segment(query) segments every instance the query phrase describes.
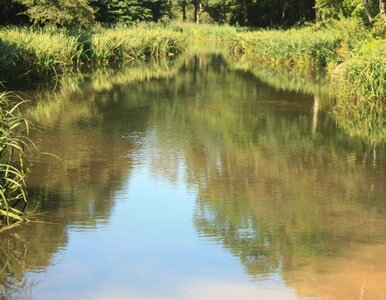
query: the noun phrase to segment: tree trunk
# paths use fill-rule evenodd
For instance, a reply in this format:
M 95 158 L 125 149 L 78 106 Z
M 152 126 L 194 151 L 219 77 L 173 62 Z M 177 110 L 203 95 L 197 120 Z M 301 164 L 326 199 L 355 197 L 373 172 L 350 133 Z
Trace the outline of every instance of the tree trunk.
M 283 23 L 286 18 L 286 15 L 288 3 L 289 2 L 285 1 L 284 2 L 282 11 L 281 20 Z
M 199 24 L 199 16 L 200 6 L 200 2 L 199 0 L 195 0 L 194 3 L 194 22 L 197 24 Z
M 187 5 L 186 0 L 183 0 L 181 5 L 182 5 L 183 22 L 186 22 L 187 20 L 186 7 Z
M 172 0 L 169 0 L 168 7 L 168 15 L 170 20 L 174 19 L 173 18 L 173 5 Z
M 386 28 L 386 0 L 379 0 L 379 4 L 380 14 L 382 18 L 384 23 L 384 27 Z
M 248 26 L 248 9 L 247 0 L 243 0 L 243 26 Z
M 368 1 L 369 0 L 363 0 L 364 8 L 370 24 L 373 24 L 374 19 L 373 18 Z
M 226 0 L 223 0 L 222 3 L 222 19 L 223 19 L 222 21 L 225 25 L 227 22 L 227 9 Z

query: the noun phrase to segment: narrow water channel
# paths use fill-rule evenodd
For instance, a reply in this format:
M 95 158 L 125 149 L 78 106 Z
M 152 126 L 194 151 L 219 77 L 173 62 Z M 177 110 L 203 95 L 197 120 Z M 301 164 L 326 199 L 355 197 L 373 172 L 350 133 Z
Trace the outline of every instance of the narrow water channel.
M 249 72 L 231 69 L 220 56 L 194 56 L 168 72 L 133 69 L 122 75 L 97 74 L 82 79 L 83 85 L 73 87 L 71 92 L 43 95 L 27 113 L 37 129 L 33 138 L 42 154 L 30 158 L 34 165 L 29 181 L 29 194 L 38 215 L 38 222 L 32 222 L 0 237 L 0 299 L 264 299 L 384 299 L 386 294 L 386 154 L 384 146 L 371 145 L 344 132 L 323 108 L 323 100 L 317 96 L 279 90 L 262 82 Z

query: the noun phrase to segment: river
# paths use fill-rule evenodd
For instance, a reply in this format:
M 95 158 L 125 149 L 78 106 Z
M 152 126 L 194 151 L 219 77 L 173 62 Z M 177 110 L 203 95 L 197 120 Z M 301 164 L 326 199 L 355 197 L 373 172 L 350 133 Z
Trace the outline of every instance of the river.
M 101 70 L 67 79 L 58 92 L 41 92 L 25 114 L 35 126 L 31 136 L 40 151 L 30 158 L 33 168 L 28 183 L 32 221 L 0 237 L 0 299 L 272 299 L 386 299 L 386 153 L 384 145 L 370 143 L 345 131 L 328 110 L 328 101 L 322 95 L 269 85 L 251 72 L 231 67 L 221 55 L 197 55 L 182 59 L 172 67 L 133 67 L 121 72 Z

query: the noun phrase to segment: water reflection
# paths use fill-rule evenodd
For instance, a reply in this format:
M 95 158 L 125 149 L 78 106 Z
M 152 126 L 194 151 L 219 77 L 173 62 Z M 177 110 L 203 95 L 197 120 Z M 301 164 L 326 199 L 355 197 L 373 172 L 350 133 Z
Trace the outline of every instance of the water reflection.
M 161 132 L 173 123 L 179 132 L 173 150 L 182 144 L 189 182 L 198 187 L 198 201 L 195 216 L 195 224 L 199 233 L 221 243 L 235 255 L 239 257 L 247 272 L 258 279 L 262 275 L 280 271 L 289 284 L 296 287 L 301 296 L 322 296 L 343 299 L 359 298 L 362 292 L 370 299 L 382 298 L 385 292 L 386 268 L 380 250 L 386 246 L 385 212 L 385 152 L 382 146 L 374 148 L 349 139 L 340 131 L 325 113 L 315 117 L 316 98 L 287 94 L 285 98 L 268 87 L 251 84 L 247 74 L 212 72 L 204 67 L 197 72 L 202 83 L 227 81 L 221 88 L 210 92 L 200 88 L 195 101 L 184 101 L 183 107 L 176 101 L 154 113 Z M 184 118 L 169 118 L 176 105 L 180 107 L 177 115 Z M 198 81 L 193 79 L 189 86 L 194 86 Z
M 47 212 L 41 219 L 55 224 L 32 223 L 1 239 L 0 248 L 5 254 L 0 267 L 4 298 L 29 298 L 20 295 L 30 293 L 40 298 L 50 298 L 35 286 L 50 281 L 36 276 L 36 272 L 50 272 L 46 268 L 53 265 L 57 253 L 62 253 L 64 261 L 73 261 L 74 248 L 91 254 L 76 267 L 100 271 L 95 275 L 104 285 L 95 293 L 95 282 L 84 283 L 61 295 L 64 299 L 76 296 L 85 299 L 127 298 L 150 299 L 155 297 L 169 299 L 234 298 L 241 295 L 245 298 L 295 299 L 301 297 L 328 299 L 381 299 L 385 293 L 386 263 L 383 253 L 386 249 L 385 152 L 383 144 L 370 144 L 348 137 L 323 109 L 330 103 L 322 88 L 314 93 L 309 90 L 302 94 L 275 89 L 256 79 L 257 74 L 225 64 L 221 56 L 196 55 L 191 58 L 184 58 L 172 65 L 137 67 L 120 73 L 108 69 L 64 79 L 59 92 L 38 94 L 40 100 L 26 113 L 39 130 L 34 138 L 42 151 L 60 156 L 61 160 L 43 153 L 30 159 L 36 164 L 29 183 L 31 197 L 39 204 L 38 211 Z M 239 273 L 231 280 L 225 281 L 222 268 L 231 264 L 216 259 L 226 257 L 228 252 L 242 264 L 248 278 Z M 160 287 L 149 287 L 149 281 L 156 281 Z M 120 245 L 115 250 L 99 245 Z M 130 266 L 120 266 L 123 260 Z M 108 274 L 120 274 L 119 279 Z M 109 264 L 102 262 L 108 256 Z M 206 246 L 196 246 L 204 241 Z M 129 278 L 129 284 L 121 278 Z M 191 202 L 192 193 L 196 200 Z

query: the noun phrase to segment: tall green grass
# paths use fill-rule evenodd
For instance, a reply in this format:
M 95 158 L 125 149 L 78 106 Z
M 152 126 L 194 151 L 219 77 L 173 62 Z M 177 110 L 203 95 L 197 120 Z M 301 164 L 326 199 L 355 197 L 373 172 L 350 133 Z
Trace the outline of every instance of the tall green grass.
M 102 63 L 116 63 L 127 62 L 137 60 L 145 60 L 149 58 L 157 59 L 174 56 L 180 53 L 186 48 L 185 37 L 179 32 L 159 27 L 151 28 L 147 28 L 144 26 L 138 26 L 136 27 L 119 27 L 108 29 L 101 28 L 93 33 L 90 38 L 90 47 L 88 55 L 93 62 Z
M 28 129 L 28 123 L 22 118 L 18 116 L 18 108 L 21 102 L 16 103 L 10 100 L 9 94 L 1 92 L 0 97 L 0 187 L 0 231 L 10 227 L 18 223 L 25 221 L 25 215 L 23 214 L 27 201 L 26 183 L 25 181 L 28 170 L 28 165 L 24 159 L 24 155 L 29 142 L 26 136 Z
M 46 76 L 59 71 L 73 64 L 74 62 L 79 60 L 82 53 L 82 47 L 78 42 L 78 38 L 67 34 L 63 31 L 48 29 L 37 29 L 11 27 L 0 29 L 0 71 L 10 73 L 11 76 L 17 76 L 26 73 L 31 73 L 36 76 L 41 77 Z
M 228 40 L 228 48 L 230 53 L 240 61 L 249 61 L 249 65 L 265 69 L 273 67 L 279 70 L 288 69 L 307 70 L 313 72 L 322 71 L 327 77 L 333 90 L 333 94 L 336 98 L 336 107 L 333 114 L 340 123 L 345 123 L 345 128 L 349 128 L 353 135 L 367 137 L 366 140 L 379 141 L 385 139 L 384 128 L 386 97 L 386 40 L 381 37 L 375 38 L 360 22 L 353 20 L 341 20 L 343 21 L 297 29 L 285 30 L 267 30 L 237 34 Z M 356 134 L 354 128 L 358 129 Z M 354 123 L 349 120 L 356 120 Z
M 112 28 L 104 28 L 100 27 L 90 30 L 72 30 L 49 28 L 26 28 L 12 27 L 0 28 L 0 70 L 2 74 L 1 81 L 17 76 L 28 74 L 38 78 L 45 78 L 68 69 L 79 63 L 93 64 L 119 63 L 132 61 L 145 60 L 151 58 L 157 59 L 175 56 L 183 51 L 186 47 L 186 36 L 176 30 L 164 28 L 160 26 L 136 25 L 131 27 L 119 26 Z
M 364 43 L 354 52 L 350 56 L 346 61 L 333 71 L 331 76 L 332 80 L 332 84 L 337 95 L 333 113 L 338 125 L 344 129 L 351 136 L 363 139 L 375 145 L 386 142 L 386 40 L 373 40 Z
M 312 28 L 304 28 L 306 29 L 278 30 L 252 32 L 240 34 L 233 39 L 229 41 L 229 45 L 230 51 L 236 55 L 245 55 L 253 59 L 261 64 L 278 66 L 283 67 L 309 67 L 324 68 L 336 58 L 338 49 L 341 42 L 341 37 L 334 32 L 319 31 Z
M 235 38 L 239 33 L 241 29 L 227 25 L 203 24 L 197 25 L 199 24 L 190 23 L 174 22 L 170 24 L 169 23 L 168 28 L 183 33 L 187 38 L 190 44 L 219 44 L 223 44 L 227 43 L 230 39 Z
M 332 77 L 333 83 L 337 88 L 338 93 L 343 100 L 360 101 L 364 99 L 373 100 L 380 100 L 386 104 L 386 40 L 375 40 L 364 43 L 357 51 L 352 53 L 348 59 L 336 69 L 332 73 Z

